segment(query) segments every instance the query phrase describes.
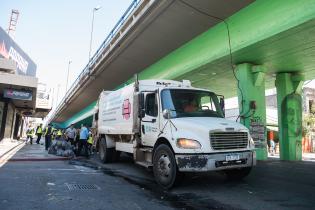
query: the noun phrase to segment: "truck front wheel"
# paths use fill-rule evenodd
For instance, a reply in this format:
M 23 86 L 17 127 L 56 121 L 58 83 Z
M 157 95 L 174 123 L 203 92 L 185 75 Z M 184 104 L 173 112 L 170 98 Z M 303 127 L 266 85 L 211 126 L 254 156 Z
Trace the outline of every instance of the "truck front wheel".
M 249 175 L 250 171 L 251 171 L 251 167 L 244 167 L 246 168 L 232 169 L 224 171 L 226 175 L 228 180 L 230 180 L 235 181 L 240 180 L 244 178 Z
M 160 144 L 156 149 L 154 153 L 153 160 L 153 170 L 154 176 L 158 184 L 162 186 L 163 188 L 168 189 L 172 187 L 175 184 L 178 173 L 174 154 L 173 153 L 169 146 L 164 144 Z

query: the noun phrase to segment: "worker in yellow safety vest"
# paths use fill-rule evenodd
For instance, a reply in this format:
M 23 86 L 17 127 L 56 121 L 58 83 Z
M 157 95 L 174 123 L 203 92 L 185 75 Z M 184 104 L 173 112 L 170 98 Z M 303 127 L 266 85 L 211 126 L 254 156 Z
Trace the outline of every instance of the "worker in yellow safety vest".
M 92 149 L 93 141 L 94 140 L 93 137 L 91 130 L 89 132 L 89 136 L 87 142 L 90 155 L 92 153 Z
M 61 130 L 62 129 L 58 129 L 56 133 L 57 139 L 61 139 L 61 138 L 63 134 Z
M 57 129 L 53 127 L 52 128 L 52 140 L 54 140 L 56 138 L 57 134 Z
M 33 142 L 34 129 L 30 126 L 29 127 L 26 132 L 27 136 L 26 144 L 28 141 L 29 140 L 30 140 L 30 144 L 34 143 Z
M 37 138 L 36 143 L 39 144 L 39 142 L 40 142 L 43 130 L 42 128 L 42 124 L 41 124 L 37 127 L 36 132 Z

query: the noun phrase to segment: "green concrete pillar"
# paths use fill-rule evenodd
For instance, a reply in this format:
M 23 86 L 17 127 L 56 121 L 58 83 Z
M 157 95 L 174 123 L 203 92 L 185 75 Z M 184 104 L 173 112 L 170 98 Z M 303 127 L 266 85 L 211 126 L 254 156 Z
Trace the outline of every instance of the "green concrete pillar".
M 260 160 L 266 160 L 267 158 L 266 126 L 266 115 L 265 92 L 265 71 L 263 66 L 254 66 L 250 64 L 245 63 L 237 65 L 236 70 L 236 76 L 238 80 L 238 98 L 240 114 L 240 122 L 246 126 L 250 131 L 250 133 L 255 143 L 257 159 Z
M 303 81 L 304 79 L 302 75 L 295 74 L 289 73 L 279 73 L 276 77 L 277 98 L 278 114 L 279 137 L 280 143 L 280 160 L 302 160 L 302 97 L 301 97 Z

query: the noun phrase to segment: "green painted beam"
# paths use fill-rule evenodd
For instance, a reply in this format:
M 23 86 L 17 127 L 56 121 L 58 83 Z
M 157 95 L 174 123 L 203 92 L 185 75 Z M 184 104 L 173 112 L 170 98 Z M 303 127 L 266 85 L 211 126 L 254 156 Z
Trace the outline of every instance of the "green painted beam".
M 315 0 L 258 0 L 240 11 L 226 20 L 230 30 L 231 46 L 232 52 L 235 52 L 297 26 L 315 18 Z M 162 78 L 165 79 L 176 79 L 189 72 L 200 69 L 204 66 L 218 59 L 225 57 L 229 55 L 228 35 L 225 23 L 221 23 L 203 33 L 149 67 L 140 73 L 139 78 L 144 79 Z
M 309 34 L 315 34 L 315 4 L 313 0 L 308 0 L 292 1 L 294 0 L 282 1 L 264 0 L 262 1 L 257 1 L 230 17 L 226 21 L 229 25 L 234 64 L 248 62 L 259 65 L 263 65 L 266 70 L 267 76 L 267 80 L 266 87 L 270 88 L 274 87 L 274 80 L 273 73 L 280 72 L 284 70 L 293 69 L 304 72 L 307 79 L 311 79 L 315 77 L 315 61 L 312 56 L 315 56 L 315 37 Z M 220 23 L 184 45 L 147 68 L 139 74 L 140 79 L 150 79 L 154 78 L 183 80 L 184 79 L 191 79 L 193 86 L 206 88 L 229 97 L 236 95 L 236 89 L 230 61 L 228 40 L 226 27 L 224 23 Z M 128 84 L 133 80 L 131 79 L 125 83 Z
M 69 127 L 72 124 L 74 124 L 84 120 L 84 119 L 88 118 L 93 115 L 92 112 L 95 106 L 97 101 L 95 101 L 83 109 L 79 112 L 74 115 L 66 121 L 62 123 L 59 124 L 59 126 L 61 126 L 63 128 Z M 88 122 L 83 122 L 85 123 L 90 123 Z

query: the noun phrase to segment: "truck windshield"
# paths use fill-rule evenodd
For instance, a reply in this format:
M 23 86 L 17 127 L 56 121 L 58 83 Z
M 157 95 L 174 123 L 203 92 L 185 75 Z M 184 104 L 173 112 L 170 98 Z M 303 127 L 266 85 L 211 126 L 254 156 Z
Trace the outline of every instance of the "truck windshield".
M 220 107 L 219 102 L 217 97 L 214 93 L 205 91 L 198 90 L 176 89 L 164 89 L 161 94 L 162 102 L 162 106 L 163 110 L 168 108 L 171 112 L 171 118 L 190 117 L 223 117 L 223 113 Z

